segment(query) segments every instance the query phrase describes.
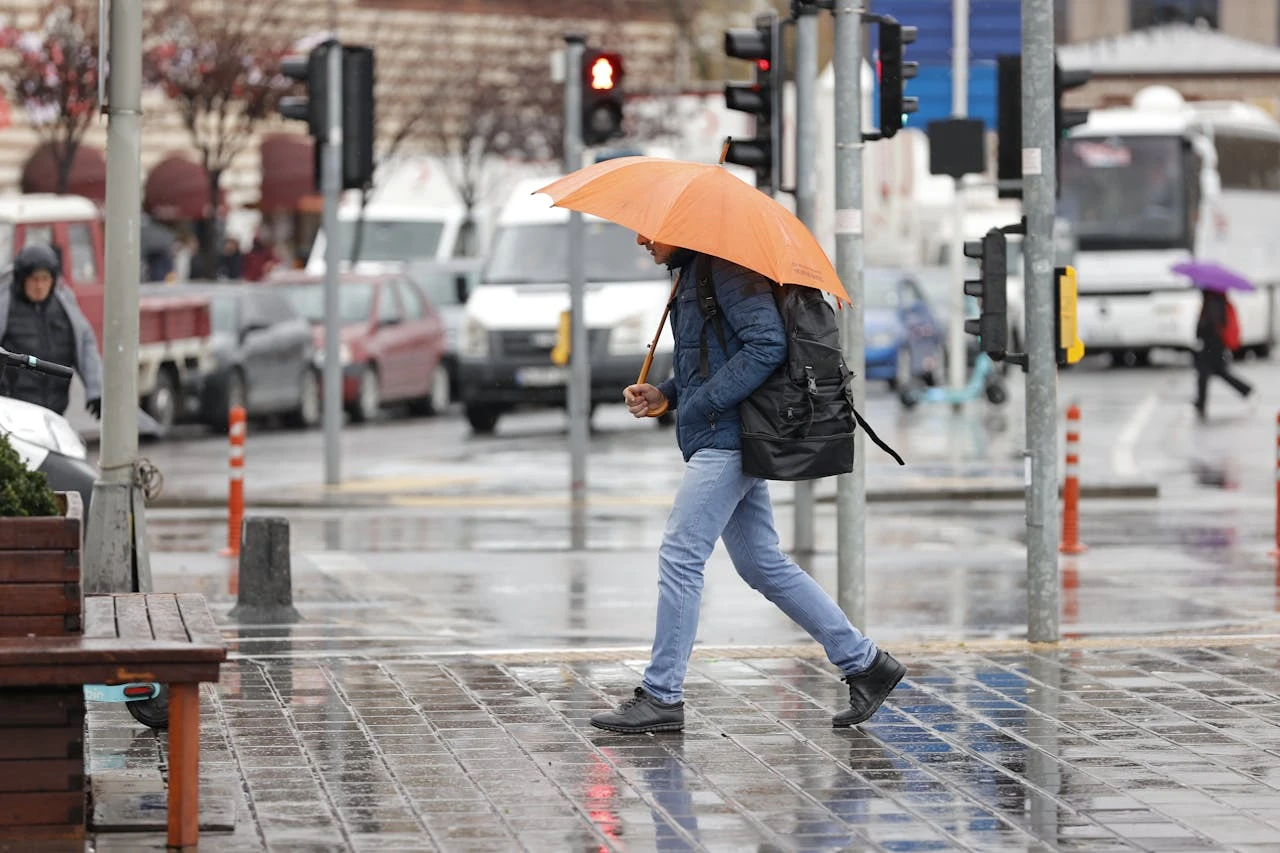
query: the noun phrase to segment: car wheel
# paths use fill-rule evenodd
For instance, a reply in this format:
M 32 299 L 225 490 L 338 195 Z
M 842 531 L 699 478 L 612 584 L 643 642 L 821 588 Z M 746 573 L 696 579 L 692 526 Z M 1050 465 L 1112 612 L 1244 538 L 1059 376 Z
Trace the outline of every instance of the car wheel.
M 452 394 L 451 383 L 449 373 L 443 364 L 438 364 L 434 370 L 428 395 L 409 404 L 411 413 L 430 416 L 443 414 L 448 408 Z
M 502 409 L 497 406 L 489 405 L 472 404 L 466 406 L 465 412 L 468 421 L 474 433 L 482 435 L 492 434 L 502 413 Z
M 308 429 L 316 427 L 322 421 L 322 403 L 320 378 L 314 370 L 306 369 L 301 380 L 299 406 L 289 417 L 290 425 L 299 428 Z
M 178 407 L 178 381 L 171 367 L 163 367 L 158 373 L 155 386 L 144 402 L 144 409 L 157 423 L 162 434 L 167 433 L 176 424 Z
M 381 395 L 379 378 L 376 369 L 371 365 L 366 365 L 360 375 L 356 401 L 349 410 L 352 420 L 359 422 L 366 422 L 375 419 L 381 410 Z

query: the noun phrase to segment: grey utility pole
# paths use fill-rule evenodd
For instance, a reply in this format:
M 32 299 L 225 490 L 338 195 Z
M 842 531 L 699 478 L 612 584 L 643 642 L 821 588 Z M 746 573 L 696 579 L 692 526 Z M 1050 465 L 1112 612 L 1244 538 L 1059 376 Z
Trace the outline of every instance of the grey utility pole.
M 796 132 L 795 149 L 795 203 L 797 217 L 812 231 L 815 226 L 816 178 L 815 168 L 817 141 L 815 94 L 818 71 L 818 10 L 813 6 L 796 3 L 793 8 L 796 26 L 795 63 Z M 815 551 L 815 490 L 813 481 L 800 481 L 794 485 L 794 552 L 798 555 L 809 555 Z
M 954 196 L 952 208 L 952 231 L 949 249 L 950 273 L 950 303 L 951 318 L 948 331 L 949 383 L 952 388 L 962 388 L 966 383 L 965 296 L 963 292 L 964 266 L 965 260 L 963 255 L 965 202 L 963 194 L 963 177 L 954 179 Z M 967 117 L 969 56 L 969 0 L 953 0 L 952 114 L 955 119 Z M 957 404 L 952 408 L 958 412 L 962 408 Z
M 855 407 L 864 408 L 866 399 L 863 297 L 863 164 L 861 59 L 862 9 L 848 0 L 834 0 L 834 13 L 835 223 L 836 270 L 853 304 L 840 310 L 845 360 L 853 375 L 851 387 Z M 854 434 L 855 465 L 851 474 L 840 475 L 837 484 L 837 601 L 855 626 L 866 627 L 865 529 L 866 491 L 865 443 L 860 430 Z
M 100 478 L 94 485 L 84 557 L 84 592 L 91 593 L 135 591 L 134 563 L 136 559 L 133 514 L 143 506 L 134 484 L 138 447 L 138 387 L 139 297 L 141 180 L 140 151 L 142 39 L 142 0 L 116 0 L 110 3 L 107 157 L 107 188 L 105 204 L 105 285 L 103 323 L 104 387 L 100 449 Z
M 325 53 L 327 70 L 326 137 L 322 153 L 323 228 L 326 235 L 324 293 L 325 324 L 322 410 L 326 485 L 338 485 L 341 481 L 342 383 L 342 365 L 340 361 L 340 344 L 341 330 L 339 298 L 341 254 L 338 211 L 342 189 L 342 148 L 343 144 L 342 103 L 343 50 L 340 43 L 333 39 Z
M 584 233 L 582 213 L 570 210 L 568 237 L 568 280 L 570 296 L 570 369 L 568 396 L 569 439 L 571 463 L 571 547 L 578 551 L 586 546 L 587 457 L 589 436 L 590 396 L 589 347 L 584 315 L 585 292 Z M 568 33 L 564 35 L 565 44 L 564 133 L 564 168 L 567 174 L 582 166 L 582 62 L 585 40 L 582 34 Z
M 1055 141 L 1053 0 L 1022 0 L 1022 141 L 1023 202 L 1027 225 L 1024 246 L 1028 367 L 1026 379 L 1027 481 L 1028 639 L 1034 642 L 1050 642 L 1059 640 L 1057 421 L 1057 372 L 1054 337 L 1053 230 L 1056 188 L 1056 146 Z

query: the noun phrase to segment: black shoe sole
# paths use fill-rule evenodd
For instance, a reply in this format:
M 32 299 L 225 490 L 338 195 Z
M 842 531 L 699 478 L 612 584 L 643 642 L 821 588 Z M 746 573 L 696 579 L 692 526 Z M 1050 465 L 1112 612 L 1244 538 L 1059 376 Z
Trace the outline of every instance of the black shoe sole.
M 849 728 L 860 724 L 870 719 L 879 709 L 901 680 L 905 675 L 907 671 L 905 666 L 901 666 L 900 670 L 878 703 L 873 707 L 869 713 L 858 719 L 838 722 L 833 716 L 832 725 L 833 728 Z
M 679 731 L 683 729 L 683 723 L 661 723 L 638 727 L 620 726 L 591 721 L 591 725 L 600 729 L 623 734 L 633 734 L 668 731 Z

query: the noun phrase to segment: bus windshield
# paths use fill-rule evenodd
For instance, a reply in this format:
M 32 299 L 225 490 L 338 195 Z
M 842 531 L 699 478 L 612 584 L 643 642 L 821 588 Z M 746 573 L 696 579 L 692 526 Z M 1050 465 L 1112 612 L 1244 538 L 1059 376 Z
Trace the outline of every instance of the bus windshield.
M 1188 191 L 1200 176 L 1188 173 L 1179 136 L 1112 136 L 1104 137 L 1075 137 L 1062 142 L 1060 214 L 1073 224 L 1080 250 L 1190 248 L 1189 202 L 1196 194 Z
M 536 283 L 563 283 L 567 281 L 568 222 L 513 224 L 499 228 L 494 237 L 488 266 L 482 282 L 491 284 Z M 647 281 L 669 277 L 665 268 L 654 264 L 652 257 L 636 243 L 635 233 L 618 225 L 603 221 L 589 220 L 583 223 L 583 242 L 585 278 L 589 282 L 614 282 Z

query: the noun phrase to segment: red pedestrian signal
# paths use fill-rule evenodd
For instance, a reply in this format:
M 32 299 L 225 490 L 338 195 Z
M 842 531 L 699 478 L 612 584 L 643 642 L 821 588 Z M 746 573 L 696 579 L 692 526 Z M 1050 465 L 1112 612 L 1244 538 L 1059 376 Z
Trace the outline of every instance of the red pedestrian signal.
M 588 62 L 584 64 L 585 76 L 585 84 L 588 89 L 596 91 L 609 91 L 618 87 L 621 83 L 622 71 L 620 55 L 611 53 L 597 53 L 587 58 Z
M 584 145 L 590 146 L 599 145 L 623 135 L 623 99 L 621 89 L 623 78 L 622 56 L 617 53 L 592 50 L 587 50 L 582 59 L 581 71 L 583 82 L 582 115 L 582 140 Z

